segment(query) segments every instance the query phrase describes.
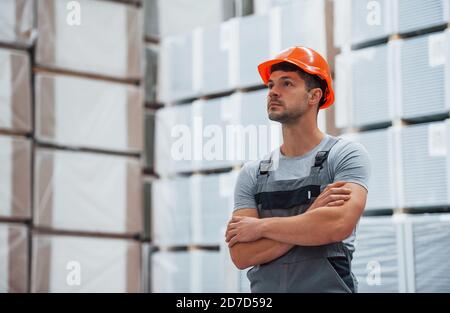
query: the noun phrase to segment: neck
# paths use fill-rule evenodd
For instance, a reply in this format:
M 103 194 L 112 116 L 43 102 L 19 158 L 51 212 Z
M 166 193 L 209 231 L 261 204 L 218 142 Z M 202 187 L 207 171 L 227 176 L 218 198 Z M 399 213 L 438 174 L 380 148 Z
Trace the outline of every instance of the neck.
M 318 128 L 316 119 L 305 115 L 299 118 L 295 123 L 282 124 L 283 143 L 280 148 L 282 154 L 288 157 L 294 157 L 301 156 L 312 150 L 314 148 L 320 143 L 325 136 Z

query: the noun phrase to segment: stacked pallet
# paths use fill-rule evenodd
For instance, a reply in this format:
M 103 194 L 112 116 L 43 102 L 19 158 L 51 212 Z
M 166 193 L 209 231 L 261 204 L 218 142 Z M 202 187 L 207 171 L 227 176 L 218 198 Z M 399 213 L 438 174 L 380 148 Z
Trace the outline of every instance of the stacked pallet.
M 32 213 L 32 158 L 33 142 L 30 137 L 33 129 L 32 120 L 31 65 L 29 48 L 33 45 L 36 36 L 33 13 L 35 1 L 27 0 L 7 0 L 0 3 L 0 130 L 0 292 L 29 292 L 29 230 L 28 225 L 31 219 Z
M 361 291 L 393 291 L 402 292 L 445 291 L 443 284 L 450 285 L 445 267 L 436 267 L 411 256 L 407 249 L 422 249 L 421 242 L 426 241 L 429 235 L 425 231 L 403 236 L 405 225 L 399 231 L 395 222 L 399 216 L 424 225 L 435 218 L 439 219 L 438 213 L 450 209 L 449 168 L 449 128 L 450 106 L 449 97 L 450 57 L 449 53 L 450 37 L 448 9 L 450 2 L 446 0 L 426 1 L 369 1 L 345 0 L 335 2 L 335 44 L 342 51 L 336 60 L 336 87 L 337 91 L 336 112 L 336 123 L 343 135 L 361 143 L 367 148 L 372 161 L 372 173 L 365 215 L 365 222 L 360 224 L 361 235 L 372 239 L 364 243 L 360 236 L 360 245 L 355 256 L 354 264 L 360 280 Z M 418 268 L 422 271 L 434 271 L 443 281 L 427 281 L 427 288 L 414 288 L 413 268 Z M 369 262 L 374 259 L 383 259 L 383 255 L 388 255 L 393 259 L 382 265 L 381 278 L 385 277 L 384 284 L 368 284 L 373 267 Z M 403 213 L 421 213 L 413 217 L 403 217 Z M 431 246 L 444 248 L 439 240 Z M 439 256 L 432 256 L 433 261 L 441 260 Z M 424 213 L 433 213 L 429 219 Z M 444 223 L 439 229 L 445 229 Z M 444 230 L 442 236 L 447 236 Z

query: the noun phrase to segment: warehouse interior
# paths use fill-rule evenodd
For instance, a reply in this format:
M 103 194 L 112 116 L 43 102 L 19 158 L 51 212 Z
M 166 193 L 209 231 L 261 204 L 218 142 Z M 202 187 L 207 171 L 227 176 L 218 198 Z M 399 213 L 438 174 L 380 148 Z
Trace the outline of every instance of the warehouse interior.
M 1 0 L 0 5 L 0 293 L 118 292 L 139 293 L 161 292 L 238 293 L 251 292 L 246 270 L 239 270 L 232 264 L 224 235 L 233 210 L 235 178 L 246 161 L 258 160 L 281 144 L 281 124 L 268 120 L 266 102 L 267 90 L 258 73 L 257 66 L 287 48 L 300 45 L 313 48 L 326 58 L 331 68 L 336 99 L 333 106 L 319 112 L 318 125 L 322 132 L 361 143 L 369 152 L 372 168 L 366 207 L 357 229 L 352 270 L 358 280 L 358 293 L 410 293 L 450 292 L 450 75 L 450 0 L 27 0 Z

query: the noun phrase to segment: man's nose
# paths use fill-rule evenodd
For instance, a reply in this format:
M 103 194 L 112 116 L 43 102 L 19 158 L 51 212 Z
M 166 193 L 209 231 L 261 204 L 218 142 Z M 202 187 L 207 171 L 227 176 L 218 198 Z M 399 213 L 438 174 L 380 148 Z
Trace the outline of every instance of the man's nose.
M 275 99 L 279 97 L 280 95 L 279 91 L 278 90 L 274 85 L 269 91 L 268 95 L 270 99 Z

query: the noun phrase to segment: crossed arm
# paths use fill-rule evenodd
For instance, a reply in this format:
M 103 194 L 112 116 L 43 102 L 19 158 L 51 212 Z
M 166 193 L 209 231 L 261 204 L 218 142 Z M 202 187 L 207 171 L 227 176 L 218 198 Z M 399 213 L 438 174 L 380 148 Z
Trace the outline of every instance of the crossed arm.
M 322 245 L 343 240 L 350 236 L 364 209 L 367 197 L 367 192 L 365 188 L 355 183 L 343 183 L 340 187 L 350 190 L 351 196 L 338 202 L 324 199 L 332 189 L 323 192 L 311 207 L 313 208 L 301 215 L 288 217 L 258 218 L 257 210 L 253 208 L 242 209 L 235 212 L 228 226 L 226 237 L 229 247 L 232 260 L 240 270 L 254 265 L 267 263 L 285 254 L 295 245 L 311 246 Z M 320 207 L 316 204 L 326 204 Z M 326 206 L 331 203 L 335 205 Z
M 231 258 L 236 267 L 242 270 L 254 265 L 267 263 L 287 253 L 294 245 L 266 238 L 261 238 L 251 242 L 241 242 L 229 247 Z M 233 218 L 238 217 L 246 217 L 258 219 L 258 214 L 256 209 L 252 208 L 245 208 L 237 211 L 233 214 Z

